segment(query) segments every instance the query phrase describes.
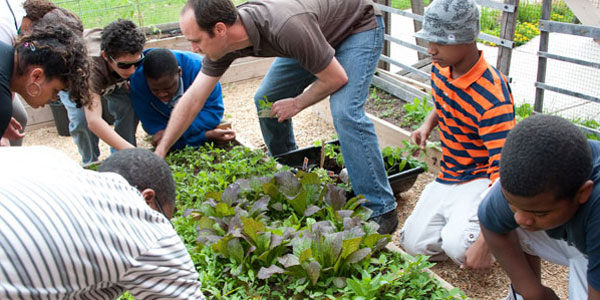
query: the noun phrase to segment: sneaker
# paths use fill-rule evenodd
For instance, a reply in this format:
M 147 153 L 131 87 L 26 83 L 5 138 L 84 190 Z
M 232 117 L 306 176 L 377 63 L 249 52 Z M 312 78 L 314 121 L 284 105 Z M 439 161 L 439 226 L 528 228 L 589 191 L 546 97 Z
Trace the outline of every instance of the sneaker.
M 508 295 L 504 298 L 501 300 L 524 300 L 522 296 L 517 293 L 514 290 L 511 283 L 511 285 L 509 287 Z
M 377 230 L 379 234 L 391 234 L 395 232 L 399 223 L 397 214 L 394 208 L 394 210 L 372 218 L 368 220 L 375 222 L 380 225 L 378 230 Z

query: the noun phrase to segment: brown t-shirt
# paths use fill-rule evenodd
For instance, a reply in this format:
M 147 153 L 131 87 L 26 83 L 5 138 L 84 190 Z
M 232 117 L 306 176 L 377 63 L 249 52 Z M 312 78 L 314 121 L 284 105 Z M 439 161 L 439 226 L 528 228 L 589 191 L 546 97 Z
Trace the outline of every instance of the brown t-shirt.
M 371 0 L 263 0 L 247 2 L 238 6 L 239 17 L 252 43 L 251 47 L 235 51 L 214 62 L 204 57 L 202 69 L 203 73 L 210 76 L 221 76 L 236 58 L 248 56 L 267 57 L 285 57 L 297 59 L 302 67 L 314 74 L 321 72 L 329 65 L 335 53 L 335 48 L 350 35 L 378 27 L 375 16 L 381 14 Z
M 101 41 L 101 29 L 95 28 L 96 29 L 85 30 L 83 35 L 89 55 L 92 61 L 91 67 L 90 78 L 89 82 L 91 91 L 102 96 L 108 94 L 127 83 L 127 80 L 123 79 L 115 72 L 111 70 L 108 64 L 101 55 L 100 45 Z
M 91 57 L 92 61 L 92 69 L 90 73 L 90 90 L 93 92 L 103 96 L 112 92 L 116 89 L 121 87 L 126 84 L 127 84 L 127 80 L 123 79 L 115 72 L 111 70 L 107 62 L 103 58 L 102 56 L 95 56 Z

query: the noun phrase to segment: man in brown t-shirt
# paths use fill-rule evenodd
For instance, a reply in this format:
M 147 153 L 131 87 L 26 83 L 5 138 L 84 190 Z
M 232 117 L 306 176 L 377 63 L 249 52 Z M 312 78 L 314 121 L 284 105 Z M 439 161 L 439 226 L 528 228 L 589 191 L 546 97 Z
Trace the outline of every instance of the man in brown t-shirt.
M 208 95 L 234 59 L 245 56 L 278 57 L 263 80 L 255 96 L 255 102 L 265 98 L 272 103 L 271 118 L 261 118 L 260 123 L 263 136 L 271 154 L 276 155 L 296 148 L 292 127 L 291 118 L 305 108 L 329 96 L 332 114 L 353 189 L 358 194 L 363 194 L 369 201 L 366 205 L 373 210 L 373 220 L 380 224 L 380 233 L 392 233 L 396 228 L 398 221 L 395 211 L 396 204 L 387 178 L 373 125 L 365 114 L 364 105 L 368 95 L 368 89 L 381 52 L 383 40 L 383 23 L 379 12 L 371 0 L 267 0 L 244 3 L 237 8 L 228 0 L 188 0 L 181 14 L 180 25 L 183 33 L 191 43 L 194 51 L 205 55 L 202 71 L 180 100 L 172 115 L 161 143 L 157 146 L 156 153 L 164 157 L 171 146 L 186 129 L 203 106 Z

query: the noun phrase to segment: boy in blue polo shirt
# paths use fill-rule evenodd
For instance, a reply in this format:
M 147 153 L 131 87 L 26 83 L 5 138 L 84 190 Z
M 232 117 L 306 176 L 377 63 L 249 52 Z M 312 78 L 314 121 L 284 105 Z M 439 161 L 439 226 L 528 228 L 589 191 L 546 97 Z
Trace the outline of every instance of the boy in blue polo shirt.
M 202 57 L 196 53 L 156 48 L 144 50 L 145 58 L 143 64 L 130 78 L 130 99 L 136 115 L 142 123 L 143 128 L 147 133 L 152 135 L 152 145 L 156 146 L 160 141 L 170 118 L 171 113 L 179 99 L 192 83 L 202 68 Z M 217 128 L 222 120 L 224 109 L 221 87 L 218 83 L 207 100 L 203 108 L 194 119 L 192 123 L 171 149 L 181 149 L 187 146 L 199 146 L 210 140 L 215 141 L 230 141 L 236 136 L 232 130 Z
M 569 299 L 600 299 L 600 142 L 587 140 L 577 127 L 568 121 L 557 116 L 536 115 L 522 121 L 509 133 L 501 154 L 500 183 L 493 186 L 479 207 L 478 215 L 485 239 L 489 247 L 512 281 L 511 294 L 507 299 L 558 299 L 555 293 L 541 283 L 539 258 L 558 264 L 569 266 Z

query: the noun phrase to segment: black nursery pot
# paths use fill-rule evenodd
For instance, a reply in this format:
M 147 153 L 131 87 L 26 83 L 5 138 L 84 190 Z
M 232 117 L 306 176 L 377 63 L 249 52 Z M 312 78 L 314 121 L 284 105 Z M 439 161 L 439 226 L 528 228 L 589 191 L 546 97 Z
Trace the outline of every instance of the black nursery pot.
M 282 154 L 276 155 L 273 157 L 281 164 L 289 166 L 293 168 L 310 170 L 319 166 L 321 155 L 321 146 L 311 146 L 287 152 Z M 408 168 L 408 169 L 400 170 L 393 170 L 388 173 L 388 178 L 394 194 L 397 194 L 409 190 L 414 184 L 419 174 L 423 173 L 424 169 L 421 167 Z M 332 164 L 328 164 L 327 158 L 325 161 L 324 168 L 338 174 L 341 168 L 340 168 L 333 162 Z M 327 144 L 332 144 L 339 145 L 339 140 L 328 141 Z

